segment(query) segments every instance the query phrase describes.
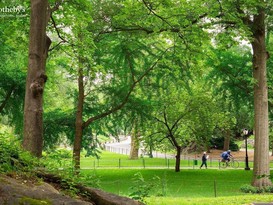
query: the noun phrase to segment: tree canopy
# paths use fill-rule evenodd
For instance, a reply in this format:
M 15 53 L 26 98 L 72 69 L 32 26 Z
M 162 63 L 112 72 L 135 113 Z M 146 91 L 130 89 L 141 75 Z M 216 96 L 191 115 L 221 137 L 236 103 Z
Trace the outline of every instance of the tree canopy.
M 76 168 L 80 168 L 80 153 L 83 148 L 88 149 L 99 141 L 98 136 L 103 136 L 101 142 L 107 137 L 133 133 L 152 149 L 163 146 L 176 148 L 178 161 L 182 149 L 194 145 L 195 149 L 208 150 L 213 146 L 212 141 L 218 134 L 225 139 L 224 148 L 228 148 L 230 139 L 242 139 L 242 129 L 247 128 L 255 133 L 255 155 L 253 183 L 256 187 L 271 185 L 267 177 L 259 178 L 268 175 L 269 169 L 268 165 L 269 133 L 271 127 L 272 111 L 267 109 L 272 107 L 272 83 L 271 74 L 272 60 L 270 56 L 272 41 L 272 14 L 271 1 L 203 1 L 144 0 L 138 1 L 124 0 L 104 1 L 100 0 L 90 1 L 81 0 L 63 1 L 48 0 L 39 2 L 3 1 L 0 5 L 4 7 L 20 6 L 21 10 L 1 15 L 0 48 L 0 55 L 3 60 L 0 71 L 0 123 L 14 127 L 16 133 L 23 137 L 23 147 L 40 157 L 43 149 L 53 149 L 63 143 L 72 146 Z M 4 21 L 7 17 L 12 23 Z M 179 163 L 175 169 L 179 171 Z

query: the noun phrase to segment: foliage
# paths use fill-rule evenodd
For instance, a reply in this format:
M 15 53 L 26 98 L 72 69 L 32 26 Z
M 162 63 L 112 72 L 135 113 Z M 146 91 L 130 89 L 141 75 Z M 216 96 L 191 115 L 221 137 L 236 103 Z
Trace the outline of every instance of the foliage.
M 262 187 L 263 188 L 256 187 L 246 184 L 247 185 L 243 185 L 240 189 L 242 192 L 247 193 L 257 194 L 262 193 L 273 193 L 273 188 L 272 186 Z
M 44 124 L 43 129 L 44 127 L 44 147 L 46 150 L 55 149 L 59 146 L 68 146 L 72 144 L 74 142 L 72 141 L 74 130 L 74 116 L 73 112 L 74 111 L 57 108 L 57 109 L 50 111 L 46 112 L 44 115 Z
M 151 180 L 149 180 L 149 182 L 146 181 L 140 172 L 138 172 L 134 174 L 134 175 L 132 183 L 133 183 L 131 188 L 130 186 L 131 193 L 129 195 L 131 198 L 136 200 L 144 202 L 146 198 L 150 196 L 150 192 L 154 190 L 151 189 L 156 189 L 155 183 L 157 183 L 161 180 L 158 179 L 160 178 L 156 176 Z
M 41 157 L 41 161 L 46 168 L 48 172 L 58 173 L 62 175 L 60 176 L 71 178 L 69 177 L 73 176 L 72 152 L 71 150 L 62 149 L 58 149 L 56 150 L 52 150 L 45 153 L 44 153 L 42 159 Z
M 87 185 L 94 188 L 101 188 L 100 182 L 100 177 L 95 170 L 91 173 L 81 173 L 80 176 L 79 180 L 82 182 L 83 182 Z
M 50 159 L 52 159 L 58 161 L 60 159 L 65 159 L 63 160 L 71 159 L 72 157 L 72 151 L 68 149 L 55 149 L 57 150 L 52 150 L 47 153 L 46 152 L 46 157 Z
M 27 18 L 21 17 L 23 18 L 9 17 L 13 20 L 6 20 L 7 17 L 2 17 L 3 13 L 1 11 L 0 24 L 0 44 L 1 42 L 0 51 L 0 56 L 1 60 L 0 71 L 0 118 L 1 118 L 0 122 L 15 127 L 15 133 L 21 135 L 22 131 L 23 122 L 23 108 L 25 88 L 25 82 L 26 74 L 25 74 L 27 63 L 27 55 L 23 55 L 26 49 L 27 45 L 28 35 L 28 31 L 29 23 Z M 28 3 L 20 1 L 13 1 L 13 3 L 9 2 L 1 2 L 2 8 L 8 5 L 25 6 L 26 9 Z M 14 33 L 15 26 L 18 30 L 18 32 Z M 7 118 L 9 120 L 2 120 Z
M 220 136 L 221 137 L 215 137 L 213 136 L 210 141 L 210 144 L 214 147 L 218 149 L 223 149 L 224 147 L 224 137 Z M 233 139 L 232 138 L 230 142 L 229 149 L 232 151 L 237 151 L 239 150 L 239 146 L 237 145 Z
M 7 134 L 8 133 L 0 133 L 0 164 L 1 164 L 0 168 L 0 172 L 4 172 L 5 173 L 14 171 L 23 172 L 28 172 L 33 170 L 34 168 L 39 166 L 39 164 L 37 160 L 33 160 L 33 158 L 30 154 L 26 152 L 21 149 L 20 142 L 15 136 Z
M 100 142 L 97 136 L 101 135 L 117 137 L 121 134 L 129 134 L 134 123 L 137 119 L 142 138 L 151 149 L 161 149 L 165 151 L 173 147 L 165 138 L 167 133 L 160 124 L 155 122 L 154 118 L 162 119 L 164 108 L 170 124 L 185 114 L 176 128 L 176 136 L 179 143 L 186 146 L 194 142 L 200 150 L 215 144 L 215 141 L 222 140 L 223 134 L 227 129 L 234 135 L 244 127 L 254 127 L 253 94 L 252 87 L 256 83 L 253 79 L 250 47 L 239 44 L 245 39 L 249 38 L 251 34 L 242 21 L 242 16 L 246 14 L 252 17 L 258 12 L 258 1 L 252 0 L 239 2 L 227 1 L 172 1 L 167 0 L 151 1 L 122 1 L 118 0 L 108 1 L 93 0 L 95 1 L 62 1 L 58 10 L 54 12 L 47 31 L 53 42 L 50 50 L 47 70 L 48 80 L 44 94 L 45 106 L 44 125 L 45 149 L 52 153 L 47 156 L 49 168 L 56 171 L 61 167 L 66 170 L 71 170 L 71 162 L 67 159 L 63 165 L 62 159 L 71 155 L 60 150 L 54 151 L 59 144 L 71 145 L 74 140 L 75 112 L 77 92 L 76 85 L 78 62 L 79 57 L 83 59 L 82 67 L 84 76 L 85 100 L 83 117 L 85 121 L 101 114 L 125 102 L 124 109 L 101 119 L 85 129 L 82 144 L 89 154 L 96 156 L 100 154 L 97 147 Z M 0 106 L 6 104 L 0 111 L 1 122 L 15 127 L 15 132 L 21 134 L 23 107 L 27 43 L 28 39 L 29 15 L 24 18 L 12 18 L 12 22 L 1 18 L 0 33 L 0 56 L 2 60 L 0 67 Z M 0 160 L 7 169 L 12 170 L 14 161 L 10 156 L 24 156 L 21 152 L 10 146 L 13 142 L 8 142 L 12 138 L 7 135 L 0 142 L 3 149 Z M 272 52 L 272 7 L 266 9 L 268 16 L 266 20 L 268 26 L 267 39 L 268 52 Z M 124 101 L 131 87 L 159 58 L 158 63 L 136 86 L 128 99 Z M 269 97 L 272 97 L 272 70 L 268 69 L 269 79 Z M 29 14 L 29 1 L 24 2 L 13 0 L 12 3 L 19 3 L 27 7 Z M 269 98 L 269 108 L 273 106 L 273 99 Z M 268 59 L 268 65 L 272 68 L 272 58 Z M 0 5 L 6 5 L 10 1 L 3 1 Z M 51 8 L 57 2 L 51 0 Z M 272 108 L 269 116 L 273 118 Z M 237 9 L 243 9 L 240 14 Z M 166 53 L 161 55 L 167 47 Z

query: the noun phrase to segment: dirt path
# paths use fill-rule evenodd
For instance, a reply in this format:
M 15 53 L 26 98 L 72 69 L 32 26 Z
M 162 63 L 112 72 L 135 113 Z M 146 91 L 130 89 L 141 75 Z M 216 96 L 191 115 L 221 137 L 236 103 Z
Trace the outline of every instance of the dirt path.
M 230 153 L 235 157 L 233 158 L 235 158 L 240 161 L 243 161 L 244 160 L 246 155 L 245 150 L 241 150 L 239 151 L 234 151 Z M 221 150 L 211 150 L 210 154 L 209 152 L 208 154 L 211 159 L 215 160 L 220 159 L 220 156 L 223 151 Z M 248 150 L 248 155 L 249 161 L 253 161 L 254 159 L 254 150 Z M 196 156 L 197 157 L 200 158 L 202 157 L 202 153 L 198 153 Z M 270 160 L 273 160 L 273 155 L 272 157 L 270 152 L 269 154 L 270 156 Z M 193 157 L 195 157 L 195 156 L 196 155 L 190 155 Z

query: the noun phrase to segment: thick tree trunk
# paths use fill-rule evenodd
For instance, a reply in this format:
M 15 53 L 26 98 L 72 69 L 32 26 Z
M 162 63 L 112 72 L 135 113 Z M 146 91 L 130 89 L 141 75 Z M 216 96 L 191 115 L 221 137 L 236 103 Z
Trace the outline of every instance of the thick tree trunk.
M 180 172 L 180 166 L 181 152 L 181 148 L 182 150 L 181 146 L 176 146 L 176 152 L 177 150 L 176 154 L 175 158 L 176 157 L 175 172 Z
M 253 53 L 253 75 L 255 80 L 254 91 L 254 98 L 255 120 L 255 139 L 253 179 L 252 184 L 257 187 L 263 187 L 268 186 L 273 184 L 269 178 L 270 173 L 269 164 L 269 145 L 268 110 L 268 95 L 266 65 L 267 58 L 269 57 L 266 50 L 265 41 L 265 27 L 264 23 L 265 19 L 265 14 L 263 8 L 260 8 L 259 13 L 254 17 L 254 21 L 252 26 L 253 36 L 254 38 L 252 43 Z
M 47 77 L 45 74 L 45 70 L 47 54 L 51 41 L 46 35 L 47 17 L 47 10 L 48 2 L 45 0 L 31 0 L 30 32 L 29 51 L 29 61 L 27 77 L 26 84 L 26 88 L 24 110 L 24 129 L 23 148 L 31 153 L 35 156 L 39 157 L 42 155 L 43 141 L 43 95 L 44 85 L 46 81 Z
M 81 59 L 79 59 L 78 79 L 78 91 L 79 91 L 77 108 L 75 126 L 75 137 L 74 142 L 73 153 L 74 167 L 76 172 L 78 172 L 80 168 L 80 157 L 82 138 L 84 126 L 83 128 L 83 114 L 84 94 L 84 88 L 83 75 L 83 71 L 82 66 Z

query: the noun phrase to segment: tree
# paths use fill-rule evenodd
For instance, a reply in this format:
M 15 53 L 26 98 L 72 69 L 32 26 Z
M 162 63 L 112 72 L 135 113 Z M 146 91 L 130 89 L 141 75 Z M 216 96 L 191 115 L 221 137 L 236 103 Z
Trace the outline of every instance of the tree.
M 48 51 L 51 41 L 46 34 L 46 29 L 47 23 L 49 19 L 48 2 L 43 0 L 31 0 L 31 7 L 29 47 L 29 61 L 27 77 L 24 110 L 24 131 L 23 148 L 39 158 L 42 154 L 43 142 L 43 92 L 47 77 L 45 73 L 46 62 Z
M 218 121 L 217 108 L 213 100 L 209 91 L 199 82 L 191 85 L 191 89 L 187 90 L 180 85 L 180 89 L 176 89 L 172 86 L 175 82 L 169 84 L 169 89 L 165 91 L 157 105 L 153 109 L 154 125 L 153 127 L 157 137 L 157 141 L 171 144 L 176 149 L 176 158 L 175 171 L 180 172 L 180 156 L 183 149 L 187 147 L 190 143 L 194 143 L 196 147 L 199 146 L 202 150 L 209 149 L 209 142 L 213 132 L 216 122 Z
M 179 125 L 181 122 L 185 114 L 190 114 L 190 111 L 186 111 L 182 113 L 178 113 L 180 114 L 176 117 L 172 119 L 169 119 L 167 116 L 166 108 L 164 108 L 161 118 L 161 120 L 159 117 L 155 117 L 155 118 L 158 122 L 164 126 L 163 131 L 162 129 L 163 134 L 165 134 L 164 138 L 168 139 L 173 146 L 176 150 L 176 156 L 175 171 L 178 172 L 180 171 L 180 160 L 182 148 L 182 144 L 179 141 L 179 136 L 181 139 L 181 135 L 179 133 Z
M 234 46 L 228 49 L 212 48 L 213 57 L 206 59 L 208 68 L 210 68 L 206 78 L 207 83 L 213 85 L 212 91 L 215 99 L 217 99 L 217 103 L 222 109 L 219 114 L 221 115 L 220 120 L 217 124 L 217 131 L 221 131 L 221 139 L 224 135 L 224 150 L 228 150 L 231 139 L 241 132 L 242 128 L 247 128 L 249 129 L 253 127 L 253 94 L 253 90 L 251 84 L 252 80 L 251 65 L 251 57 L 250 48 L 246 46 Z
M 253 180 L 252 184 L 257 187 L 263 187 L 268 186 L 273 184 L 269 178 L 270 173 L 269 162 L 269 134 L 268 111 L 268 98 L 267 75 L 266 62 L 269 57 L 269 55 L 266 49 L 265 40 L 265 23 L 266 1 L 259 1 L 260 5 L 257 8 L 257 14 L 254 15 L 253 21 L 249 19 L 244 22 L 251 27 L 252 35 L 253 39 L 251 43 L 253 51 L 253 76 L 255 80 L 254 89 L 254 101 L 255 123 L 255 135 L 254 168 L 254 172 Z
M 231 42 L 237 39 L 239 33 L 241 40 L 246 39 L 251 43 L 253 53 L 252 58 L 252 62 L 254 82 L 254 122 L 255 144 L 254 158 L 253 185 L 259 187 L 263 187 L 271 185 L 272 183 L 268 177 L 270 173 L 269 170 L 269 158 L 268 151 L 269 153 L 268 122 L 268 101 L 267 78 L 266 62 L 269 56 L 269 55 L 266 49 L 265 39 L 266 29 L 265 25 L 267 14 L 269 17 L 272 10 L 271 6 L 272 2 L 270 1 L 258 0 L 260 1 L 243 1 L 226 2 L 219 1 L 212 9 L 213 11 L 210 16 L 211 22 L 218 36 L 218 39 L 223 39 L 223 33 L 228 34 L 229 41 L 225 40 L 225 46 L 232 46 Z M 213 0 L 211 4 L 215 3 Z
M 269 140 L 268 107 L 268 98 L 267 75 L 266 63 L 269 56 L 266 46 L 265 40 L 266 30 L 265 24 L 266 20 L 266 16 L 271 10 L 271 2 L 261 0 L 257 1 L 250 1 L 243 4 L 237 2 L 232 6 L 236 12 L 234 15 L 235 18 L 240 20 L 243 24 L 237 23 L 237 25 L 248 29 L 242 29 L 241 35 L 245 35 L 249 30 L 250 34 L 248 38 L 252 46 L 253 53 L 252 60 L 254 83 L 254 125 L 255 141 L 254 162 L 253 179 L 252 184 L 257 187 L 263 187 L 271 185 L 273 184 L 269 178 L 270 173 L 269 166 Z M 224 15 L 225 9 L 230 8 L 231 5 L 227 5 L 219 4 L 221 12 Z

